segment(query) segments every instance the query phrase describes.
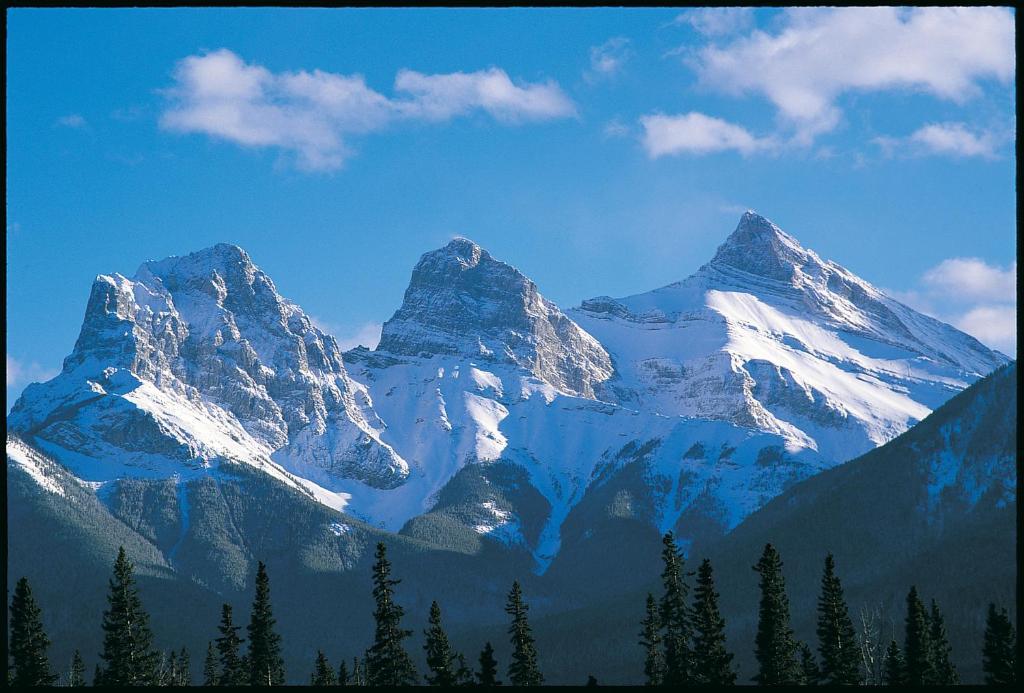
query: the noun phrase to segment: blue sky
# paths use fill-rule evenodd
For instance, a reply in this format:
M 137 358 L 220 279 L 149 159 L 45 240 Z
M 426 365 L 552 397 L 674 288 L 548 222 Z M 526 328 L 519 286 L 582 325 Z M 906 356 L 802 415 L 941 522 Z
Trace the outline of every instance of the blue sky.
M 366 342 L 399 305 L 412 267 L 422 253 L 464 234 L 533 277 L 545 295 L 567 308 L 595 295 L 626 296 L 683 278 L 708 259 L 745 209 L 754 208 L 814 249 L 913 305 L 966 329 L 994 347 L 1015 355 L 1014 45 L 1012 12 L 1006 9 L 676 10 L 569 9 L 549 10 L 301 10 L 236 8 L 159 10 L 8 10 L 7 395 L 14 398 L 28 382 L 54 374 L 75 342 L 92 279 L 99 273 L 133 274 L 141 262 L 229 241 L 243 246 L 285 294 L 346 343 Z

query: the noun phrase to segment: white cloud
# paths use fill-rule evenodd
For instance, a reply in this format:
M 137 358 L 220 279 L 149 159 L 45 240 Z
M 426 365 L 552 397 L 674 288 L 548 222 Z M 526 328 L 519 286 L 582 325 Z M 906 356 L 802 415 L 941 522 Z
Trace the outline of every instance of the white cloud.
M 643 128 L 642 143 L 650 158 L 679 154 L 703 154 L 733 150 L 745 155 L 774 147 L 774 141 L 769 138 L 758 138 L 742 127 L 698 112 L 692 112 L 682 115 L 669 115 L 657 114 L 642 116 L 640 122 Z
M 602 135 L 604 139 L 620 138 L 628 136 L 630 133 L 630 127 L 617 118 L 614 118 L 605 124 L 602 130 Z
M 506 123 L 576 116 L 575 106 L 555 82 L 517 85 L 501 69 L 491 68 L 477 72 L 428 75 L 408 70 L 399 71 L 395 81 L 395 91 L 411 94 L 412 100 L 392 102 L 397 111 L 407 117 L 444 120 L 478 109 L 484 110 L 497 120 Z
M 887 158 L 899 153 L 914 155 L 939 155 L 960 158 L 970 158 L 997 159 L 1000 147 L 1012 140 L 1012 134 L 1009 130 L 999 133 L 993 130 L 972 130 L 967 124 L 960 122 L 926 124 L 908 136 L 902 137 L 880 136 L 872 140 Z
M 1015 76 L 1014 16 L 1010 9 L 991 7 L 953 8 L 934 7 L 916 8 L 870 7 L 866 8 L 793 8 L 786 11 L 780 30 L 773 34 L 757 30 L 724 46 L 707 45 L 690 60 L 704 86 L 735 95 L 754 93 L 768 98 L 778 110 L 781 122 L 793 131 L 796 144 L 809 144 L 817 135 L 834 129 L 843 116 L 835 101 L 845 92 L 915 89 L 959 104 L 981 93 L 981 81 L 990 79 L 1009 84 Z
M 313 316 L 309 316 L 311 321 L 322 331 L 335 337 L 341 350 L 345 351 L 361 345 L 373 350 L 380 341 L 382 324 L 378 322 L 368 322 L 354 328 L 334 322 L 321 319 Z
M 957 327 L 985 343 L 1015 358 L 1017 348 L 1016 319 L 1016 306 L 996 305 L 994 306 L 979 306 L 958 317 L 954 323 Z
M 1016 260 L 1006 269 L 990 265 L 978 258 L 950 258 L 924 273 L 923 282 L 929 286 L 956 296 L 963 300 L 984 300 L 1007 301 L 1014 300 L 1016 293 Z
M 67 127 L 73 129 L 81 129 L 87 126 L 87 120 L 81 115 L 76 113 L 72 113 L 61 117 L 57 119 L 56 123 L 58 126 Z
M 916 288 L 906 291 L 886 291 L 889 295 L 914 308 L 951 324 L 973 336 L 989 346 L 1012 356 L 1016 354 L 1016 262 L 1005 268 L 989 264 L 978 258 L 949 258 L 922 274 Z
M 962 123 L 941 123 L 939 124 L 928 124 L 914 132 L 910 137 L 910 141 L 919 144 L 931 152 L 941 154 L 947 154 L 963 157 L 974 157 L 993 158 L 998 144 L 992 132 L 972 132 Z
M 348 137 L 380 130 L 394 122 L 405 119 L 442 121 L 480 109 L 503 123 L 574 116 L 576 108 L 556 83 L 516 84 L 498 67 L 471 73 L 428 75 L 403 69 L 396 77 L 394 90 L 407 96 L 392 99 L 370 88 L 361 75 L 342 75 L 319 70 L 275 73 L 259 65 L 247 63 L 229 49 L 222 50 L 189 56 L 178 62 L 174 72 L 175 85 L 164 91 L 170 102 L 160 119 L 162 128 L 181 132 L 202 133 L 244 146 L 277 148 L 294 155 L 300 167 L 309 170 L 330 170 L 339 168 L 349 154 Z
M 625 65 L 633 55 L 629 39 L 624 37 L 613 37 L 601 45 L 590 47 L 590 70 L 583 75 L 587 81 L 593 82 L 602 78 L 611 77 L 621 73 Z
M 702 8 L 690 10 L 682 13 L 675 18 L 672 23 L 676 25 L 688 24 L 701 34 L 711 37 L 719 37 L 744 31 L 752 27 L 754 19 L 753 8 L 747 7 L 725 7 L 721 8 Z
M 45 367 L 35 362 L 25 362 L 6 354 L 6 384 L 8 389 L 20 389 L 33 382 L 39 382 L 48 380 L 58 374 L 58 370 Z

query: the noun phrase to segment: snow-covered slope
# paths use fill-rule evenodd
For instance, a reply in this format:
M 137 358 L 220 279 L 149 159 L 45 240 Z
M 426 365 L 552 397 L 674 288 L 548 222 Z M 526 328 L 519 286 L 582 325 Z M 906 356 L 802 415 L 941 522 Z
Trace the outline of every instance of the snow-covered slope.
M 378 437 L 383 424 L 374 413 L 365 390 L 348 379 L 336 341 L 316 328 L 297 306 L 280 297 L 270 279 L 238 247 L 223 244 L 191 255 L 142 264 L 134 278 L 101 275 L 94 281 L 79 339 L 60 374 L 47 383 L 28 386 L 8 417 L 8 428 L 67 466 L 83 479 L 103 481 L 126 476 L 162 477 L 202 472 L 222 459 L 252 464 L 295 486 L 314 488 L 320 499 L 340 507 L 345 498 L 324 493 L 307 479 L 357 478 L 380 487 L 398 486 L 409 472 L 404 461 Z
M 716 419 L 777 433 L 794 444 L 813 449 L 837 463 L 892 439 L 964 387 L 1008 360 L 962 332 L 900 304 L 834 262 L 825 261 L 763 217 L 748 211 L 711 261 L 686 280 L 650 292 L 620 299 L 603 297 L 587 301 L 568 314 L 598 339 L 612 355 L 617 375 L 605 384 L 619 403 L 658 413 Z
M 567 313 L 543 297 L 530 279 L 463 237 L 424 255 L 414 269 L 403 303 L 384 327 L 379 347 L 341 353 L 334 338 L 317 329 L 299 307 L 281 297 L 270 280 L 239 247 L 225 245 L 142 265 L 134 277 L 98 276 L 93 286 L 80 337 L 56 379 L 28 387 L 9 415 L 9 457 L 48 490 L 38 459 L 59 462 L 81 480 L 99 485 L 123 477 L 189 479 L 218 472 L 220 462 L 248 463 L 315 500 L 379 526 L 434 541 L 427 517 L 439 504 L 452 510 L 441 533 L 468 532 L 478 546 L 481 535 L 531 554 L 542 571 L 561 549 L 563 525 L 575 508 L 601 507 L 602 489 L 636 499 L 643 521 L 661 531 L 676 529 L 684 540 L 728 531 L 790 485 L 892 439 L 968 384 L 1008 360 L 964 334 L 897 303 L 834 263 L 824 261 L 763 218 L 748 212 L 711 261 L 686 281 L 625 299 L 596 298 Z M 480 475 L 469 496 L 461 491 L 467 470 Z

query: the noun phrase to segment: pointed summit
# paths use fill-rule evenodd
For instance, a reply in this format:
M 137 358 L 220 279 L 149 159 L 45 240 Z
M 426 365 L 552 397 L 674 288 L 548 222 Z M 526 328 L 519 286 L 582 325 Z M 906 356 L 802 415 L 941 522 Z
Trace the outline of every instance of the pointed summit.
M 437 355 L 456 355 L 515 364 L 526 369 L 562 391 L 594 397 L 593 386 L 611 375 L 610 359 L 600 344 L 568 318 L 557 306 L 543 297 L 533 282 L 514 267 L 492 257 L 487 251 L 466 238 L 458 237 L 442 248 L 424 254 L 415 267 L 401 307 L 384 325 L 377 351 L 398 355 L 428 358 Z
M 821 262 L 815 254 L 805 249 L 794 239 L 769 220 L 753 211 L 749 210 L 742 215 L 736 228 L 720 247 L 711 262 L 713 266 L 725 266 L 767 278 L 785 282 L 792 280 L 795 268 L 811 262 Z

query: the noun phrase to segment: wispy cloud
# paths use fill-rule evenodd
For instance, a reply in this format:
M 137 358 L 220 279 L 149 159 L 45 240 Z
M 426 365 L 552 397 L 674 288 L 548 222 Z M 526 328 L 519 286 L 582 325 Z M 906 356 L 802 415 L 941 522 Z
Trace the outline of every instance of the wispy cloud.
M 612 38 L 598 46 L 590 47 L 590 70 L 583 74 L 586 80 L 593 83 L 604 78 L 614 77 L 622 72 L 627 62 L 631 59 L 633 52 L 628 38 L 619 36 Z
M 317 317 L 309 316 L 311 321 L 322 331 L 329 335 L 334 336 L 342 350 L 346 351 L 360 345 L 372 349 L 376 347 L 381 337 L 382 324 L 378 322 L 368 322 L 355 327 L 334 322 Z
M 81 129 L 87 126 L 87 120 L 82 115 L 75 113 L 62 116 L 57 119 L 55 124 L 59 126 L 74 129 Z
M 891 156 L 896 154 L 921 155 L 937 155 L 958 158 L 973 158 L 994 159 L 998 158 L 1000 148 L 1012 141 L 1012 133 L 1008 130 L 1002 133 L 989 129 L 974 129 L 962 122 L 928 123 L 906 137 L 894 137 L 884 136 L 876 138 L 872 141 L 880 147 L 884 155 Z
M 641 117 L 640 122 L 643 129 L 641 141 L 648 155 L 651 159 L 669 155 L 693 154 L 697 155 L 725 151 L 736 151 L 744 155 L 772 148 L 775 142 L 770 138 L 758 138 L 741 126 L 697 112 L 691 112 L 683 115 L 671 115 L 655 114 Z
M 319 70 L 275 73 L 260 65 L 247 63 L 229 49 L 222 50 L 189 56 L 178 62 L 174 72 L 174 86 L 163 91 L 170 102 L 159 120 L 164 129 L 189 133 L 201 133 L 249 147 L 271 147 L 293 154 L 299 167 L 309 170 L 332 170 L 341 167 L 350 153 L 348 138 L 376 131 L 402 120 L 443 121 L 480 110 L 504 124 L 575 116 L 575 106 L 555 82 L 516 83 L 501 69 L 431 75 L 404 69 L 397 74 L 394 86 L 397 96 L 391 98 L 368 87 L 362 75 L 343 75 Z
M 1012 83 L 1015 73 L 1014 17 L 1010 9 L 993 7 L 951 8 L 914 8 L 872 7 L 868 8 L 794 8 L 787 10 L 776 34 L 758 30 L 724 45 L 707 45 L 688 59 L 704 87 L 733 95 L 758 94 L 768 99 L 777 108 L 780 124 L 791 132 L 794 144 L 810 144 L 818 135 L 833 130 L 843 118 L 837 99 L 844 94 L 909 88 L 960 104 L 981 93 L 984 80 L 995 80 L 1004 84 Z
M 1005 268 L 989 264 L 978 258 L 949 258 L 930 269 L 921 276 L 916 287 L 908 291 L 886 291 L 892 296 L 912 307 L 950 323 L 990 346 L 1012 356 L 1016 354 L 1017 345 L 1016 324 L 1016 262 Z
M 678 15 L 671 23 L 675 25 L 690 25 L 697 31 L 705 36 L 714 37 L 724 36 L 748 30 L 753 26 L 754 19 L 753 8 L 745 7 L 725 7 L 721 8 L 703 8 L 688 10 Z
M 33 382 L 39 382 L 48 380 L 60 372 L 56 369 L 45 367 L 34 361 L 24 361 L 7 354 L 6 359 L 6 386 L 9 391 L 14 390 L 19 392 L 25 386 Z

